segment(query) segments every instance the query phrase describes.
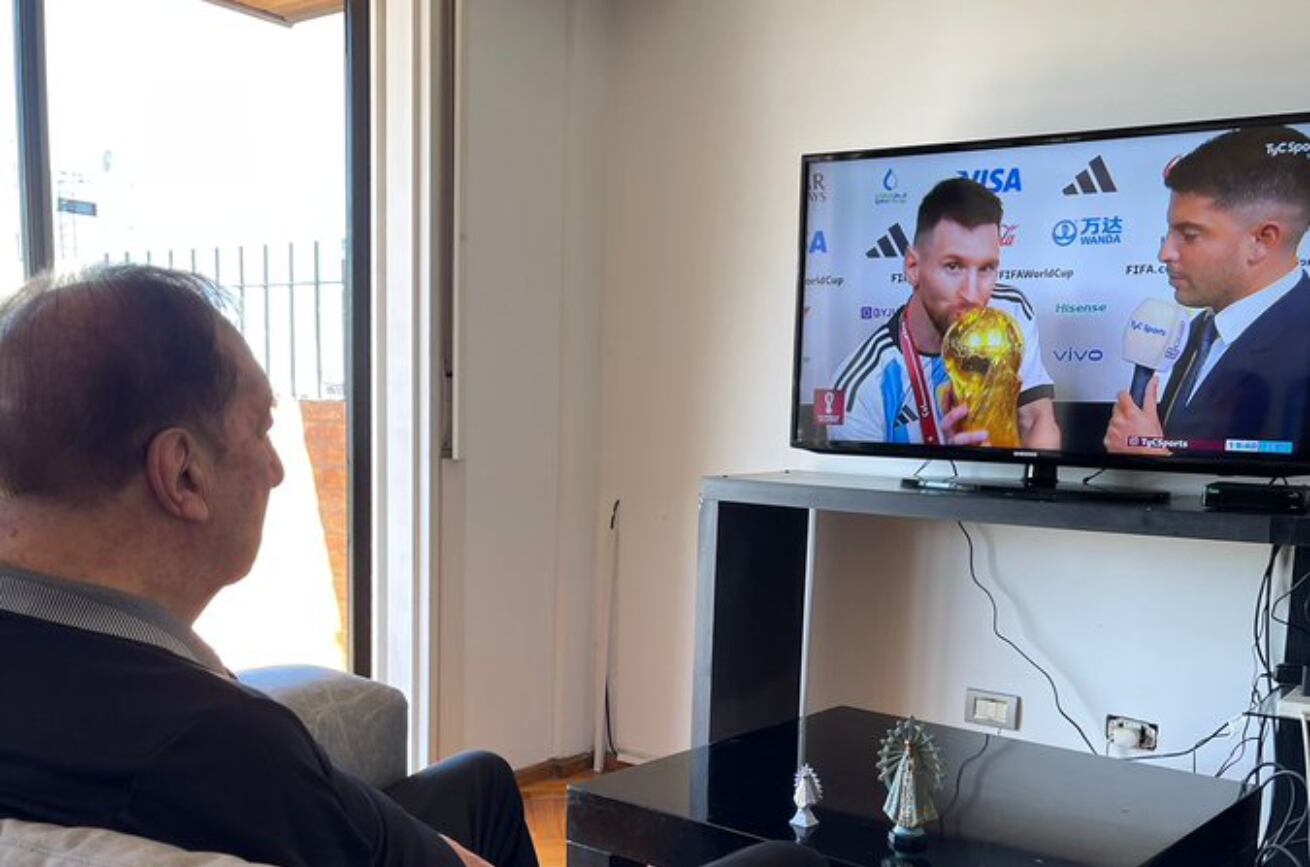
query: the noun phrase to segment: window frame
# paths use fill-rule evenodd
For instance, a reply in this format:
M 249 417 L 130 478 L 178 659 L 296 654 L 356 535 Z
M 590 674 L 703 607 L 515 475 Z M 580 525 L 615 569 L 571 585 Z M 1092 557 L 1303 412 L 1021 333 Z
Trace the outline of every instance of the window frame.
M 365 678 L 372 675 L 372 545 L 371 336 L 371 151 L 370 0 L 343 0 L 344 29 L 347 166 L 344 191 L 347 198 L 346 255 L 346 335 L 347 452 L 350 463 L 347 486 L 349 589 L 349 669 Z M 54 220 L 48 115 L 44 0 L 12 0 L 22 243 L 25 272 L 28 279 L 50 269 L 54 263 Z

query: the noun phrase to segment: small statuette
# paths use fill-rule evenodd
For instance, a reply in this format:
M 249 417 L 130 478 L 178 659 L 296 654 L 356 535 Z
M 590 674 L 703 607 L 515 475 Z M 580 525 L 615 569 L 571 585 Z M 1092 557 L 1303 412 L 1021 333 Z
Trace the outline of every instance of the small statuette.
M 821 801 L 823 793 L 821 784 L 813 768 L 807 764 L 802 764 L 794 778 L 794 793 L 793 800 L 798 808 L 789 823 L 795 828 L 798 835 L 803 835 L 820 822 L 810 809 Z
M 885 814 L 896 824 L 887 837 L 894 852 L 918 852 L 926 846 L 926 834 L 922 826 L 938 817 L 932 799 L 932 792 L 941 786 L 943 774 L 939 749 L 928 732 L 911 717 L 892 728 L 882 740 L 878 755 L 879 780 L 887 787 L 888 795 L 883 808 Z

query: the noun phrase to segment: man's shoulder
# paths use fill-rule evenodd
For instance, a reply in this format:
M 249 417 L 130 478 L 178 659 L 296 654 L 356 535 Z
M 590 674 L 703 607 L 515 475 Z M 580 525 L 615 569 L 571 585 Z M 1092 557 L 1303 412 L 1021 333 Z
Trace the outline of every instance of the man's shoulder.
M 898 317 L 894 315 L 890 321 L 884 323 L 860 344 L 840 365 L 833 387 L 845 393 L 848 406 L 852 403 L 869 377 L 881 373 L 888 363 L 900 357 L 900 350 L 894 329 Z
M 1292 371 L 1299 376 L 1301 365 L 1294 363 L 1294 359 L 1310 359 L 1310 342 L 1302 338 L 1310 319 L 1310 276 L 1303 272 L 1300 280 L 1286 293 L 1256 317 L 1247 327 L 1221 359 L 1220 363 L 1225 369 L 1241 364 L 1250 356 L 1260 357 L 1276 351 L 1281 361 L 1278 365 L 1266 365 L 1264 371 L 1265 376 L 1273 375 L 1274 369 Z
M 0 655 L 20 650 L 25 663 L 10 670 L 0 685 L 0 697 L 34 711 L 30 718 L 45 714 L 54 719 L 84 719 L 83 712 L 91 712 L 115 729 L 120 725 L 145 736 L 150 730 L 165 738 L 170 729 L 184 724 L 189 718 L 226 708 L 245 709 L 259 719 L 290 713 L 256 690 L 159 647 L 120 637 L 49 622 L 0 610 Z M 41 732 L 31 731 L 33 739 Z
M 1019 319 L 1023 323 L 1030 323 L 1035 321 L 1035 312 L 1032 303 L 1020 289 L 1014 286 L 998 283 L 993 292 L 990 306 L 999 308 Z

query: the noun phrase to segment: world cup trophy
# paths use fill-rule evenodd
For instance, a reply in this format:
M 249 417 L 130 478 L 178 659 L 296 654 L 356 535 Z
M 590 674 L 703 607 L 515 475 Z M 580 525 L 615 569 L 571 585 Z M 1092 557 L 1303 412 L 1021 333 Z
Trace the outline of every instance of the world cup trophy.
M 1017 405 L 1021 383 L 1018 375 L 1024 347 L 1023 336 L 1015 320 L 1003 311 L 988 307 L 970 309 L 957 319 L 947 331 L 943 340 L 943 356 L 957 402 L 968 405 L 968 429 L 986 429 L 990 446 L 1012 448 L 1021 446 L 1018 428 Z

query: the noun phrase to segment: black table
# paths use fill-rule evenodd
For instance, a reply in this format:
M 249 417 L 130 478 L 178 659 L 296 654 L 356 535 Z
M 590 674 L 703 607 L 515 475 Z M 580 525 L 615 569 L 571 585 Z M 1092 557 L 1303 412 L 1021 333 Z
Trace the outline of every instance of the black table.
M 807 718 L 805 759 L 818 771 L 825 797 L 815 811 L 821 821 L 805 842 L 837 865 L 919 865 L 926 867 L 1071 867 L 1183 867 L 1250 865 L 1254 858 L 1260 803 L 1258 794 L 1234 782 L 942 726 L 928 725 L 945 760 L 945 782 L 935 801 L 943 821 L 931 824 L 929 848 L 918 861 L 896 861 L 885 842 L 891 825 L 881 811 L 885 793 L 875 774 L 877 744 L 898 719 L 853 708 L 835 708 Z M 792 776 L 797 764 L 798 725 L 793 720 L 571 786 L 568 796 L 569 867 L 647 863 L 665 867 L 695 866 L 762 839 L 792 840 Z

